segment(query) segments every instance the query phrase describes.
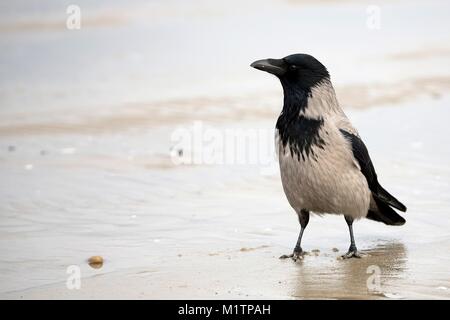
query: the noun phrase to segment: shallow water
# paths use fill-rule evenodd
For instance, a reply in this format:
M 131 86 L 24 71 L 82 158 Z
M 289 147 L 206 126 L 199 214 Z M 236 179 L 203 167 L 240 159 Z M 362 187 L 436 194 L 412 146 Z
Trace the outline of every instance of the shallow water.
M 43 27 L 20 25 L 21 16 L 34 16 L 26 10 L 1 10 L 11 18 L 0 30 L 0 60 L 5 71 L 0 78 L 0 201 L 0 298 L 362 298 L 367 299 L 450 298 L 450 186 L 448 121 L 450 114 L 448 88 L 448 51 L 435 49 L 437 43 L 448 43 L 448 35 L 438 32 L 449 26 L 448 11 L 435 9 L 449 4 L 437 1 L 419 5 L 422 11 L 398 2 L 385 8 L 386 27 L 376 34 L 355 25 L 364 24 L 365 6 L 355 4 L 318 6 L 276 5 L 270 1 L 256 13 L 250 2 L 237 15 L 230 6 L 206 9 L 199 14 L 182 7 L 178 12 L 156 1 L 159 11 L 169 15 L 167 19 L 148 21 L 143 13 L 153 11 L 140 2 L 124 9 L 126 20 L 117 22 L 117 3 L 108 11 L 85 4 L 87 17 L 107 21 L 105 25 L 86 24 L 86 32 L 73 33 L 59 29 L 59 7 L 49 0 Z M 301 51 L 316 52 L 325 59 L 339 88 L 351 88 L 341 99 L 372 109 L 346 110 L 367 144 L 382 184 L 408 206 L 403 227 L 390 227 L 364 220 L 355 224 L 356 242 L 368 256 L 360 260 L 338 260 L 349 246 L 347 227 L 342 216 L 313 217 L 305 234 L 303 248 L 312 253 L 299 263 L 278 260 L 278 256 L 291 251 L 298 233 L 298 221 L 285 199 L 276 166 L 269 162 L 258 165 L 174 165 L 170 154 L 175 143 L 171 137 L 176 128 L 192 128 L 197 120 L 221 133 L 230 128 L 261 129 L 264 134 L 247 144 L 262 143 L 271 161 L 273 143 L 272 132 L 281 99 L 275 79 L 251 70 L 247 64 L 258 58 L 298 51 L 298 44 L 286 45 L 278 32 L 290 39 L 302 39 Z M 77 264 L 82 272 L 81 290 L 67 290 L 67 267 Z M 410 25 L 424 33 L 419 49 L 412 31 L 401 27 L 413 15 L 431 23 Z M 370 291 L 367 283 L 374 265 L 380 269 L 380 286 Z M 90 269 L 86 259 L 97 254 L 106 259 L 101 269 Z M 299 14 L 306 20 L 304 26 L 315 26 L 316 36 L 297 24 Z M 382 87 L 374 94 L 372 84 L 379 82 L 395 83 L 394 88 Z M 284 17 L 275 25 L 261 23 L 275 14 Z M 391 92 L 405 89 L 405 97 L 393 97 Z M 397 52 L 409 54 L 408 58 L 389 57 Z M 320 25 L 322 15 L 328 17 L 328 27 Z M 361 47 L 338 41 L 350 38 Z M 358 68 L 350 68 L 343 61 L 354 61 Z M 262 42 L 263 35 L 270 35 L 271 44 Z M 347 19 L 330 18 L 338 12 Z M 401 35 L 391 40 L 382 40 L 393 34 Z M 127 39 L 126 44 L 118 44 L 116 39 Z M 431 48 L 429 53 L 420 51 L 421 47 Z M 333 44 L 333 55 L 326 50 Z M 182 51 L 188 62 L 179 58 Z M 368 97 L 358 97 L 363 90 Z M 325 39 L 317 41 L 317 33 Z
M 417 298 L 449 297 L 450 224 L 447 212 L 450 204 L 449 161 L 447 126 L 449 97 L 435 101 L 429 100 L 419 101 L 417 106 L 401 106 L 350 112 L 350 116 L 366 141 L 383 185 L 408 205 L 406 226 L 390 227 L 368 221 L 358 222 L 355 227 L 358 246 L 370 256 L 360 260 L 342 261 L 336 260 L 348 247 L 347 227 L 341 217 L 312 218 L 305 235 L 304 248 L 309 251 L 319 249 L 319 256 L 308 256 L 299 264 L 276 259 L 279 255 L 289 252 L 294 244 L 298 230 L 296 218 L 283 195 L 278 173 L 262 175 L 260 166 L 221 165 L 213 166 L 173 166 L 169 157 L 155 160 L 164 150 L 156 147 L 147 153 L 129 155 L 139 141 L 144 145 L 169 145 L 170 130 L 163 128 L 92 137 L 80 135 L 42 136 L 35 142 L 30 136 L 0 139 L 2 184 L 0 209 L 2 213 L 1 238 L 1 269 L 2 297 L 55 296 L 66 290 L 65 297 L 95 296 L 135 297 L 131 289 L 105 294 L 112 277 L 117 286 L 129 276 L 139 277 L 135 285 L 149 297 L 182 297 L 192 290 L 192 297 L 206 297 L 218 295 L 304 298 L 385 297 Z M 82 266 L 84 282 L 95 281 L 95 290 L 73 292 L 65 288 L 66 268 L 73 264 Z M 366 291 L 367 267 L 372 265 L 380 266 L 384 291 L 378 295 Z M 92 255 L 102 255 L 106 261 L 101 270 L 90 269 L 85 260 Z M 259 290 L 259 273 L 264 275 L 265 287 L 272 281 L 278 288 Z M 201 288 L 194 286 L 199 271 L 202 275 Z M 173 286 L 186 285 L 181 288 L 168 291 L 167 280 Z M 257 125 L 271 127 L 273 123 L 266 121 Z M 224 258 L 232 261 L 225 265 L 221 265 Z M 8 152 L 10 143 L 17 148 Z M 234 267 L 243 263 L 244 269 Z M 234 279 L 231 284 L 223 279 Z M 144 278 L 148 283 L 139 285 Z

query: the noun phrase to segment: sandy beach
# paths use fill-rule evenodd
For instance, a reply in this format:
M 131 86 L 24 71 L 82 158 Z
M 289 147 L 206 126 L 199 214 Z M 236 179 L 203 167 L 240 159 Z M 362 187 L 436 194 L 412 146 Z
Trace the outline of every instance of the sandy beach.
M 450 5 L 446 1 L 413 2 L 399 1 L 374 3 L 381 8 L 381 28 L 372 31 L 366 24 L 368 2 L 250 1 L 213 4 L 203 1 L 138 1 L 128 4 L 114 0 L 107 6 L 79 0 L 82 16 L 81 30 L 66 29 L 66 2 L 50 1 L 31 1 L 25 6 L 2 4 L 0 28 L 0 178 L 0 299 L 450 299 L 450 139 L 448 121 L 450 114 L 450 50 L 449 43 Z M 343 216 L 312 217 L 304 236 L 305 259 L 297 263 L 277 259 L 293 249 L 299 229 L 297 218 L 284 196 L 273 148 L 273 129 L 282 105 L 282 90 L 277 80 L 250 69 L 249 64 L 259 58 L 281 57 L 294 52 L 312 53 L 328 66 L 341 105 L 366 142 L 382 184 L 408 206 L 405 226 L 390 227 L 367 220 L 354 223 L 357 245 L 366 255 L 361 259 L 340 260 L 350 244 Z M 230 153 L 225 144 L 217 144 L 212 162 L 204 159 L 212 138 L 226 139 L 227 133 L 258 132 L 245 137 L 245 155 L 235 150 Z M 201 129 L 201 144 L 187 146 L 176 139 L 178 132 L 194 132 Z M 81 273 L 80 288 L 68 288 L 69 268 L 74 265 Z M 87 263 L 89 256 L 103 256 L 104 264 L 96 270 Z

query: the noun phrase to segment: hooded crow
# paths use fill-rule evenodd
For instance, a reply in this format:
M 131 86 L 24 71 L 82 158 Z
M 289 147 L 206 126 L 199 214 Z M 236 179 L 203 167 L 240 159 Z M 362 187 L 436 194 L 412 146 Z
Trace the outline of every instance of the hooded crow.
M 281 81 L 284 94 L 284 105 L 276 124 L 275 139 L 283 188 L 289 203 L 297 213 L 301 228 L 293 254 L 281 256 L 280 258 L 291 258 L 295 261 L 303 256 L 301 245 L 302 235 L 309 221 L 310 213 L 319 214 L 343 214 L 349 229 L 351 243 L 348 251 L 342 258 L 360 257 L 355 244 L 352 225 L 355 219 L 365 218 L 391 225 L 402 225 L 406 222 L 393 208 L 406 212 L 406 207 L 380 185 L 372 162 L 365 144 L 339 105 L 326 67 L 313 57 L 306 54 L 293 54 L 281 59 L 266 59 L 253 62 L 251 67 L 273 74 Z

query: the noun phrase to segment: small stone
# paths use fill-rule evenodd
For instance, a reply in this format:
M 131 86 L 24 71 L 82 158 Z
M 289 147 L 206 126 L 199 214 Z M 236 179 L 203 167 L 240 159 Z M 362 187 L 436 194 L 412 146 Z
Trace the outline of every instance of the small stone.
M 332 251 L 335 252 L 339 252 L 339 249 L 335 248 L 332 248 Z
M 101 268 L 103 265 L 104 260 L 103 259 L 101 256 L 93 256 L 89 258 L 88 261 L 89 264 L 92 268 L 97 269 Z
M 436 100 L 441 98 L 441 94 L 438 92 L 431 92 L 430 94 L 433 99 L 437 99 Z

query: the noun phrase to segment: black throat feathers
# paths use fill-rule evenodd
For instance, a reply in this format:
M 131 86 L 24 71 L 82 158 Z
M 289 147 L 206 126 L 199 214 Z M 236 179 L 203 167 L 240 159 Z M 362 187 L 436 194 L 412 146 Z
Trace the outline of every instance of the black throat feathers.
M 277 121 L 276 125 L 283 148 L 289 147 L 292 156 L 296 155 L 298 160 L 310 157 L 317 160 L 312 147 L 316 146 L 323 149 L 325 145 L 325 141 L 320 136 L 320 130 L 324 123 L 323 118 L 309 118 L 299 113 L 308 108 L 308 97 L 312 96 L 311 90 L 293 90 L 291 87 L 284 90 L 284 102 L 283 109 Z

